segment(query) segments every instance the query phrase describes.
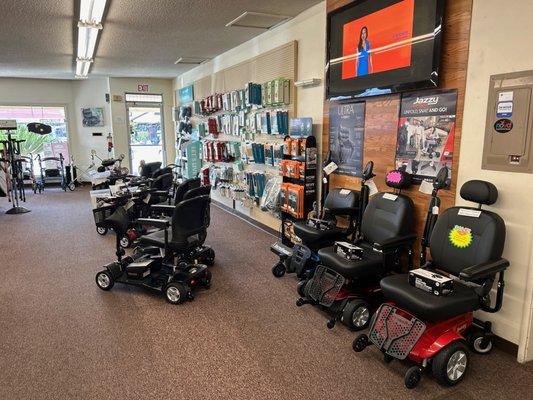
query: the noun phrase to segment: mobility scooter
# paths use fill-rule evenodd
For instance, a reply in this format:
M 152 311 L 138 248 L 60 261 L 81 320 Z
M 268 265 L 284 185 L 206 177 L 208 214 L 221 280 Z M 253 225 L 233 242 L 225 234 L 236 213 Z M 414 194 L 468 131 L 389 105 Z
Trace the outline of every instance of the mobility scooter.
M 311 304 L 319 306 L 330 314 L 331 318 L 327 322 L 327 328 L 332 329 L 338 320 L 353 330 L 361 330 L 366 328 L 370 320 L 371 310 L 381 303 L 380 279 L 392 272 L 400 270 L 402 255 L 407 251 L 409 266 L 412 266 L 412 247 L 416 237 L 412 230 L 414 215 L 414 206 L 410 197 L 401 194 L 401 190 L 409 186 L 411 181 L 411 176 L 401 169 L 387 173 L 386 182 L 388 186 L 395 189 L 395 193 L 378 193 L 371 198 L 364 212 L 361 223 L 361 236 L 351 243 L 337 243 L 333 246 L 319 250 L 320 264 L 316 269 L 312 278 L 301 283 L 303 296 L 296 303 L 299 307 L 305 304 Z M 344 253 L 345 246 L 339 245 L 348 245 L 354 252 Z
M 474 180 L 464 183 L 459 194 L 465 200 L 478 203 L 478 207 L 452 207 L 443 212 L 434 225 L 429 244 L 431 260 L 422 268 L 431 278 L 411 279 L 416 270 L 409 273 L 385 277 L 381 282 L 382 294 L 391 301 L 382 305 L 373 317 L 368 335 L 362 334 L 356 337 L 353 343 L 353 349 L 358 352 L 373 344 L 384 353 L 386 363 L 396 359 L 408 359 L 416 364 L 408 370 L 405 376 L 405 386 L 410 389 L 415 388 L 420 381 L 424 370 L 431 369 L 434 377 L 443 386 L 453 386 L 464 378 L 469 363 L 468 346 L 476 353 L 488 353 L 492 348 L 491 322 L 480 322 L 472 316 L 476 310 L 494 313 L 500 310 L 503 301 L 504 273 L 510 263 L 502 257 L 506 232 L 505 223 L 497 213 L 482 209 L 482 205 L 492 205 L 497 201 L 498 191 L 494 185 L 486 181 Z M 490 294 L 493 284 L 498 276 L 495 305 L 491 303 Z M 454 279 L 448 279 L 447 291 L 443 291 L 443 282 L 446 277 Z
M 167 301 L 172 304 L 179 304 L 185 301 L 194 299 L 193 289 L 201 287 L 209 288 L 211 284 L 211 273 L 206 265 L 197 262 L 208 253 L 214 260 L 214 253 L 210 247 L 204 245 L 209 223 L 209 215 L 210 199 L 209 195 L 205 195 L 184 200 L 175 206 L 163 205 L 152 205 L 163 213 L 172 214 L 172 220 L 162 219 L 141 218 L 137 221 L 144 225 L 161 229 L 143 236 L 139 240 L 141 245 L 146 247 L 138 247 L 132 256 L 124 257 L 125 251 L 120 246 L 119 239 L 129 226 L 129 219 L 124 208 L 120 208 L 107 219 L 109 227 L 117 232 L 116 254 L 118 260 L 105 265 L 102 271 L 98 272 L 95 279 L 99 288 L 106 291 L 111 289 L 116 282 L 143 287 L 164 294 Z
M 311 277 L 320 259 L 318 253 L 319 249 L 333 245 L 335 241 L 345 240 L 352 235 L 358 235 L 359 227 L 362 216 L 368 202 L 369 194 L 369 189 L 366 182 L 375 176 L 373 172 L 373 162 L 369 161 L 362 174 L 360 192 L 353 191 L 348 189 L 336 189 L 330 190 L 325 198 L 322 213 L 306 221 L 298 221 L 294 223 L 294 232 L 303 242 L 295 244 L 292 249 L 278 242 L 271 246 L 271 251 L 279 256 L 279 261 L 272 269 L 273 276 L 281 277 L 288 273 L 296 273 L 298 278 L 302 280 Z M 343 228 L 338 226 L 337 216 L 347 218 L 347 226 Z M 302 284 L 298 285 L 298 290 L 301 295 Z M 327 188 L 322 188 L 326 192 Z

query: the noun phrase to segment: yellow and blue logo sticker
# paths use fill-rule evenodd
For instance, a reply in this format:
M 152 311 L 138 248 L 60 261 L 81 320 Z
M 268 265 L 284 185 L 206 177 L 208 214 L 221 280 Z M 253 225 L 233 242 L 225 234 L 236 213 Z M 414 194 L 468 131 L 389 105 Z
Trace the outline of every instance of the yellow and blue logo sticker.
M 472 243 L 473 239 L 473 236 L 470 228 L 465 227 L 457 225 L 449 231 L 449 239 L 451 244 L 456 247 L 462 249 L 469 247 Z

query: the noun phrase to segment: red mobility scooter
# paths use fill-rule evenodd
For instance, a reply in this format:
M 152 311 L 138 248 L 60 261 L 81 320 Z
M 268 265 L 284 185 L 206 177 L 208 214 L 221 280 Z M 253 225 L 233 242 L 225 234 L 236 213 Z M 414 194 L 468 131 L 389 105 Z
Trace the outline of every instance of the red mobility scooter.
M 357 252 L 353 258 L 339 253 L 338 245 L 324 248 L 319 250 L 320 263 L 311 279 L 303 282 L 302 297 L 296 302 L 297 306 L 308 304 L 317 305 L 332 316 L 327 322 L 327 328 L 333 328 L 338 320 L 353 330 L 361 330 L 366 328 L 370 320 L 371 310 L 375 310 L 382 301 L 379 281 L 393 271 L 400 272 L 402 254 L 408 253 L 409 266 L 412 264 L 412 246 L 416 238 L 412 230 L 413 225 L 414 207 L 411 197 L 401 194 L 401 190 L 409 186 L 411 181 L 411 176 L 402 170 L 388 172 L 386 179 L 387 185 L 395 189 L 395 193 L 378 193 L 370 199 L 362 217 L 360 235 L 352 244 Z
M 504 221 L 497 213 L 482 209 L 482 205 L 493 205 L 498 199 L 498 189 L 489 182 L 474 180 L 464 183 L 460 193 L 463 199 L 480 204 L 476 207 L 452 207 L 443 212 L 436 222 L 430 237 L 431 260 L 422 268 L 433 275 L 434 281 L 417 282 L 405 274 L 385 277 L 380 283 L 384 294 L 391 302 L 382 305 L 372 319 L 368 335 L 362 334 L 355 338 L 352 348 L 358 353 L 372 343 L 384 353 L 386 362 L 396 359 L 408 359 L 417 364 L 408 370 L 405 376 L 405 386 L 410 389 L 417 386 L 424 370 L 430 368 L 437 381 L 443 386 L 453 386 L 464 378 L 469 363 L 468 346 L 476 353 L 487 354 L 492 348 L 491 322 L 480 322 L 472 316 L 474 311 L 481 310 L 491 313 L 499 311 L 502 305 L 504 286 L 504 272 L 510 263 L 502 257 L 506 232 Z M 454 279 L 448 293 L 443 292 L 434 284 L 446 275 Z M 495 305 L 491 303 L 490 294 L 493 284 L 498 279 Z

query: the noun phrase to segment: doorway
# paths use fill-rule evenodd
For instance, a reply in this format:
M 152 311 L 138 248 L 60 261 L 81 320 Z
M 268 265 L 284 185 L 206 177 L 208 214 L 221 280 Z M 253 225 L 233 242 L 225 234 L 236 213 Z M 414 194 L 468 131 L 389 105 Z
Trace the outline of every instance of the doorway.
M 126 94 L 127 122 L 129 136 L 130 170 L 137 174 L 141 160 L 147 163 L 159 161 L 165 164 L 166 160 L 164 137 L 165 139 L 164 128 L 162 95 Z

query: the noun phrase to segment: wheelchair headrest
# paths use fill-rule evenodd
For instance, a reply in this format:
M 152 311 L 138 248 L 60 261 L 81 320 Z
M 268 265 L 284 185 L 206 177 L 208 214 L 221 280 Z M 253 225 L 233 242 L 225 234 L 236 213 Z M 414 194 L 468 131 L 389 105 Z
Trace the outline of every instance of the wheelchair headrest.
M 389 187 L 397 189 L 404 189 L 410 186 L 411 182 L 411 175 L 405 171 L 399 170 L 393 170 L 388 172 L 386 176 L 386 183 Z
M 489 182 L 480 180 L 472 180 L 463 184 L 461 188 L 460 193 L 461 197 L 465 200 L 474 202 L 479 204 L 490 205 L 494 204 L 498 198 L 498 191 L 495 185 Z
M 206 186 L 202 186 L 191 189 L 186 192 L 183 198 L 183 200 L 185 200 L 201 196 L 210 195 L 211 189 L 211 185 L 204 185 Z
M 42 135 L 50 134 L 52 130 L 51 126 L 45 124 L 34 122 L 35 123 L 31 123 L 27 124 L 27 127 L 30 132 Z

